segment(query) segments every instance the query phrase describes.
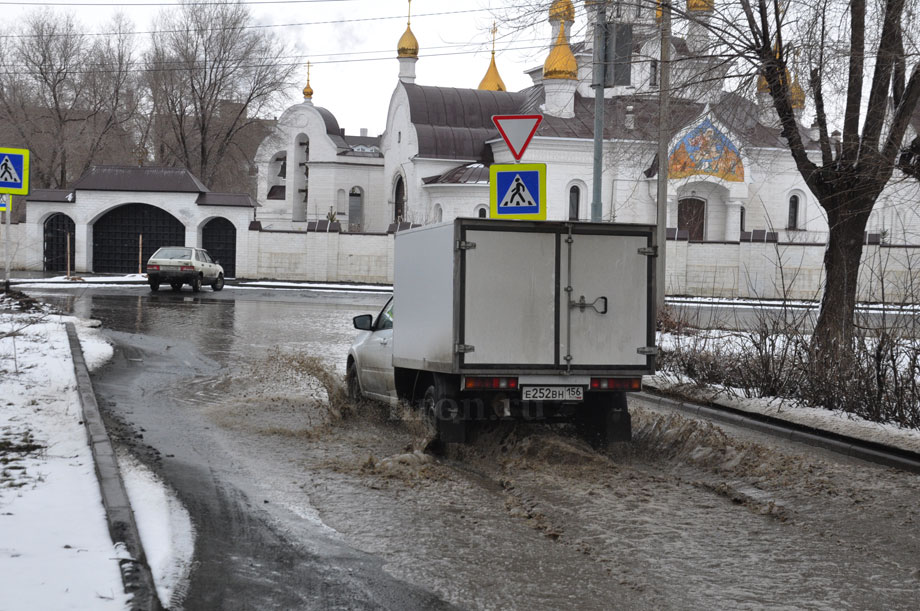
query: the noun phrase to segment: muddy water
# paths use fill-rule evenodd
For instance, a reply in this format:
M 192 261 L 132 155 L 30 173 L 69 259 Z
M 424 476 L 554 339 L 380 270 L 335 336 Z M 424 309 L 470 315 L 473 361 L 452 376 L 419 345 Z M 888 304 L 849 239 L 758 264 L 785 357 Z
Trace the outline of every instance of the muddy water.
M 325 524 L 331 536 L 382 559 L 384 571 L 461 607 L 473 609 L 673 609 L 696 608 L 743 609 L 915 609 L 920 590 L 920 478 L 751 434 L 742 435 L 666 413 L 634 409 L 635 443 L 602 455 L 593 451 L 562 426 L 502 425 L 479 431 L 471 444 L 436 460 L 416 451 L 425 444 L 425 429 L 411 416 L 362 403 L 343 417 L 328 404 L 329 394 L 300 356 L 313 355 L 339 374 L 351 336 L 350 317 L 373 307 L 293 301 L 289 304 L 172 302 L 153 308 L 141 300 L 93 309 L 97 316 L 123 330 L 193 341 L 220 366 L 191 379 L 192 392 L 171 391 L 172 400 L 199 415 L 209 428 L 201 433 L 230 457 L 251 498 L 262 498 L 281 531 L 296 540 L 308 525 Z

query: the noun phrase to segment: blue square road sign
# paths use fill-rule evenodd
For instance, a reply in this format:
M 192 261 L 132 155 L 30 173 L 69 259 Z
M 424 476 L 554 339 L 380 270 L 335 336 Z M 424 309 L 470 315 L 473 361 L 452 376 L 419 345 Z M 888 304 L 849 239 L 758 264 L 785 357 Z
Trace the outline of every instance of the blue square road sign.
M 21 195 L 29 195 L 29 150 L 23 149 L 4 148 L 0 147 L 0 194 Z

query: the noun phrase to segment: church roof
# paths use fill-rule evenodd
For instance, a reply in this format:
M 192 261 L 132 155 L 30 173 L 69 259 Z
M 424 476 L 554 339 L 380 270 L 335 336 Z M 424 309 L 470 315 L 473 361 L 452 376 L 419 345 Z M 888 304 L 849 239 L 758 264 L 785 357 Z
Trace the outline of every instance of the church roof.
M 491 160 L 491 151 L 485 142 L 499 135 L 491 120 L 492 115 L 518 113 L 526 98 L 526 94 L 471 89 L 425 86 L 403 83 L 408 97 L 410 112 L 410 119 L 417 131 L 419 144 L 419 158 Z
M 440 175 L 432 176 L 423 178 L 423 182 L 427 185 L 434 184 L 488 184 L 490 176 L 489 166 L 482 163 L 472 163 L 458 166 Z
M 253 200 L 250 195 L 243 193 L 220 193 L 206 192 L 200 194 L 196 201 L 196 205 L 207 206 L 249 207 L 252 208 L 261 206 Z
M 200 193 L 209 190 L 186 168 L 142 166 L 101 166 L 94 166 L 72 185 L 72 189 L 107 191 L 153 192 L 177 192 Z
M 31 189 L 29 194 L 26 198 L 27 201 L 63 203 L 73 203 L 74 199 L 71 195 L 74 191 L 65 189 Z

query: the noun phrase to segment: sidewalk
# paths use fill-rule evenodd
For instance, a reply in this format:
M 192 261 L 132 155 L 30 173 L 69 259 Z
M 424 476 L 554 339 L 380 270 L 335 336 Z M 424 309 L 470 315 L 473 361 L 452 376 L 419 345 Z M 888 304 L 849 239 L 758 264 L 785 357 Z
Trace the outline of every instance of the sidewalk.
M 109 521 L 119 513 L 106 510 L 113 482 L 125 484 L 133 501 L 135 521 L 153 543 L 150 557 L 160 598 L 168 601 L 184 563 L 186 571 L 192 550 L 190 521 L 169 502 L 169 494 L 153 475 L 132 461 L 119 459 L 121 477 L 107 436 L 94 433 L 92 439 L 110 452 L 108 472 L 104 472 L 102 488 L 85 426 L 81 394 L 87 392 L 88 381 L 79 384 L 73 360 L 83 358 L 89 370 L 102 366 L 112 355 L 112 348 L 93 327 L 93 322 L 54 314 L 28 299 L 0 298 L 0 439 L 0 611 L 47 609 L 96 609 L 157 608 L 156 597 L 137 589 L 139 580 L 138 563 L 121 535 L 114 544 Z M 72 324 L 79 351 L 72 352 L 66 326 Z M 126 582 L 133 593 L 126 594 Z

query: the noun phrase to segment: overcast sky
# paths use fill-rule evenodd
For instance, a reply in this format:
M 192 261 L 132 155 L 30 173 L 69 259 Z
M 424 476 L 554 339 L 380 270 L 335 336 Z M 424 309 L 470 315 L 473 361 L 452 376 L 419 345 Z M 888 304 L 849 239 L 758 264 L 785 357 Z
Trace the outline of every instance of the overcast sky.
M 388 102 L 397 80 L 396 45 L 406 27 L 407 1 L 402 0 L 253 0 L 248 3 L 256 24 L 270 26 L 270 30 L 292 45 L 294 55 L 291 60 L 303 64 L 297 85 L 290 88 L 288 105 L 302 101 L 302 89 L 306 82 L 306 60 L 312 61 L 311 84 L 314 90 L 314 103 L 332 111 L 348 134 L 356 134 L 364 126 L 374 135 L 381 133 L 385 126 Z M 416 67 L 418 84 L 476 88 L 487 70 L 490 58 L 493 11 L 532 4 L 537 0 L 413 0 L 412 5 L 412 29 L 418 39 L 421 51 Z M 177 0 L 84 0 L 48 2 L 33 0 L 10 2 L 0 0 L 0 6 L 6 14 L 7 33 L 17 17 L 39 5 L 52 5 L 56 11 L 72 11 L 89 32 L 105 31 L 105 24 L 117 10 L 123 11 L 133 22 L 135 31 L 148 32 L 157 13 L 175 4 Z M 541 14 L 540 24 L 512 33 L 512 26 L 499 24 L 497 58 L 500 73 L 509 90 L 518 90 L 531 85 L 523 70 L 541 64 L 545 58 L 550 35 L 550 26 Z M 579 15 L 576 29 L 582 23 L 582 2 L 577 2 Z M 150 35 L 139 35 L 140 44 L 145 46 Z

